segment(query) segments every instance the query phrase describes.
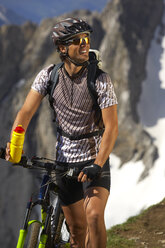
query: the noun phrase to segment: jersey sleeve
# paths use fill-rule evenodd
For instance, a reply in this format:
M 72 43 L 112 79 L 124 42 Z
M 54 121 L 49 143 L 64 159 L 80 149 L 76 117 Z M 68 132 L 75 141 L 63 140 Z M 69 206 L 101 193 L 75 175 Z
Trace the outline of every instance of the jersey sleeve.
M 52 71 L 53 65 L 50 65 L 50 66 L 41 70 L 36 77 L 31 87 L 31 88 L 39 93 L 44 96 L 46 96 L 47 92 L 48 83 L 50 79 L 50 74 L 51 74 L 50 72 Z
M 102 109 L 106 108 L 110 106 L 118 104 L 116 95 L 115 93 L 113 84 L 112 84 L 110 76 L 106 73 L 102 73 L 96 80 L 96 90 L 98 94 L 98 100 L 97 100 L 100 107 Z

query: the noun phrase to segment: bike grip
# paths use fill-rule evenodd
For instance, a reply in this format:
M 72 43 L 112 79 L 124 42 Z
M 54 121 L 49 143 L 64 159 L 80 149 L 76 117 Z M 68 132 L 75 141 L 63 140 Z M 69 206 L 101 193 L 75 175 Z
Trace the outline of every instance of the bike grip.
M 0 157 L 1 159 L 5 159 L 6 152 L 5 148 L 2 148 L 1 146 L 0 151 Z

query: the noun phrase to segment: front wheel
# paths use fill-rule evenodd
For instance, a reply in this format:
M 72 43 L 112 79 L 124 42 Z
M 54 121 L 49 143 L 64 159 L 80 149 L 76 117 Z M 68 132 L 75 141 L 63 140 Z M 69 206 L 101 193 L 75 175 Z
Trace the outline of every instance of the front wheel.
M 40 231 L 40 223 L 36 222 L 35 222 L 31 224 L 30 236 L 29 237 L 27 248 L 35 248 L 37 247 L 38 239 Z
M 55 247 L 68 247 L 67 244 L 68 242 L 69 244 L 69 239 L 70 237 L 68 227 L 65 220 L 64 214 L 61 208 L 59 200 L 58 200 L 56 204 L 54 216 L 54 219 L 52 225 L 52 231 L 53 235 L 52 236 L 53 242 Z
M 54 243 L 57 244 L 60 242 L 69 242 L 69 232 L 64 216 L 63 212 L 61 211 L 58 221 L 55 235 L 54 239 Z

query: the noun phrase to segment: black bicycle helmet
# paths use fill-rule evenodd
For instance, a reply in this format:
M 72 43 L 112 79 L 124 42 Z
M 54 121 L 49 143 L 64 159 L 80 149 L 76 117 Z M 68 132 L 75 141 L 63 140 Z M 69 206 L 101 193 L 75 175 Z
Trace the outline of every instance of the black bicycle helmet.
M 92 29 L 90 25 L 81 19 L 72 18 L 68 18 L 64 20 L 59 22 L 54 26 L 53 31 L 52 37 L 55 44 L 56 45 L 60 44 L 61 43 L 65 43 L 65 41 L 69 39 L 78 34 L 83 33 L 91 33 L 92 31 Z

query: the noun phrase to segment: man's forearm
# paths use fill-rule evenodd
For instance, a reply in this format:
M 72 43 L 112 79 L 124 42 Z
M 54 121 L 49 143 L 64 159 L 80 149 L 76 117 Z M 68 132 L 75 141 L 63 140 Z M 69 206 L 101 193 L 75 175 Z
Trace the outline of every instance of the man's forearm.
M 28 126 L 31 119 L 31 116 L 30 115 L 26 113 L 21 110 L 20 110 L 17 115 L 12 127 L 11 134 L 12 136 L 12 133 L 16 126 L 21 125 L 22 125 L 23 129 L 24 127 L 25 133 L 26 131 Z
M 105 163 L 109 156 L 112 151 L 115 144 L 115 142 L 117 138 L 118 133 L 118 129 L 116 125 L 116 127 L 112 129 L 114 130 L 107 130 L 105 129 L 100 146 L 99 152 L 96 158 L 94 163 L 95 163 L 101 166 L 102 167 Z
M 102 167 L 105 163 L 113 149 L 115 142 L 117 138 L 118 132 L 118 126 L 117 109 L 117 105 L 112 105 L 112 106 L 102 109 L 102 114 L 103 122 L 105 127 L 105 131 L 104 131 L 98 154 L 95 160 L 95 163 Z
M 29 94 L 28 94 L 24 103 L 24 104 L 21 109 L 18 113 L 14 122 L 11 133 L 12 133 L 13 129 L 18 125 L 22 125 L 25 130 L 26 131 L 30 121 L 37 110 L 43 98 L 43 96 L 37 92 L 33 90 L 30 90 Z

